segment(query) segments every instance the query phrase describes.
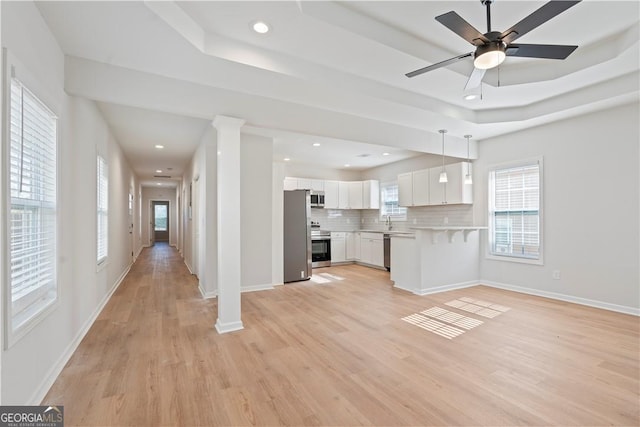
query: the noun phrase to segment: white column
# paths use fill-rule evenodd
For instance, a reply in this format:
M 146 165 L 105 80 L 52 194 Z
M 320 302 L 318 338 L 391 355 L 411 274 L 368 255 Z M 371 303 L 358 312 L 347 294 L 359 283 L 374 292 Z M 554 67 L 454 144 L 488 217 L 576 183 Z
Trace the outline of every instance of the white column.
M 216 116 L 212 123 L 217 131 L 217 239 L 218 243 L 217 248 L 218 267 L 217 271 L 218 299 L 218 318 L 216 324 L 216 330 L 220 333 L 225 333 L 243 329 L 241 317 L 241 260 L 240 185 L 241 178 L 240 167 L 241 160 L 240 153 L 240 129 L 246 121 L 240 119 L 223 116 Z

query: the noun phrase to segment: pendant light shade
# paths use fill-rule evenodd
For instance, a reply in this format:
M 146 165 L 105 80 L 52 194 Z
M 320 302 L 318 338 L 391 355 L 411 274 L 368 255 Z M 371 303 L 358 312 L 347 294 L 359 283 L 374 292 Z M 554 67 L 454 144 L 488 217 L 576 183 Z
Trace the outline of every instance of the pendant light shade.
M 471 172 L 470 151 L 470 143 L 469 139 L 473 136 L 471 135 L 464 135 L 464 136 L 467 140 L 467 172 L 465 176 L 464 183 L 465 184 L 472 184 L 473 182 Z
M 447 174 L 445 170 L 444 147 L 444 136 L 446 132 L 447 134 L 447 130 L 443 129 L 442 129 L 438 131 L 440 132 L 442 136 L 442 170 L 439 177 L 439 183 L 447 183 L 448 179 Z

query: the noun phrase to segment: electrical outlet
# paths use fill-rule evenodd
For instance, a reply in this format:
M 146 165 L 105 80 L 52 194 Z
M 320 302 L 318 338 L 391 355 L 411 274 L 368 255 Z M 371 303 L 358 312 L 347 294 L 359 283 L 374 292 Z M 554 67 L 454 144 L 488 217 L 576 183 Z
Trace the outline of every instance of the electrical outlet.
M 378 223 L 378 219 L 377 218 L 373 221 L 376 223 Z
M 552 278 L 555 280 L 560 280 L 561 278 L 561 274 L 560 270 L 554 270 L 552 273 Z
M 300 271 L 300 277 L 302 278 L 306 277 L 304 275 L 304 271 Z
M 351 219 L 347 218 L 347 224 L 350 224 L 350 220 Z
M 446 226 L 448 223 L 448 217 L 445 216 L 443 221 Z
M 414 225 L 417 224 L 417 219 L 415 218 L 414 217 L 413 222 Z
M 361 224 L 364 224 L 365 223 L 365 219 L 363 217 L 361 220 Z

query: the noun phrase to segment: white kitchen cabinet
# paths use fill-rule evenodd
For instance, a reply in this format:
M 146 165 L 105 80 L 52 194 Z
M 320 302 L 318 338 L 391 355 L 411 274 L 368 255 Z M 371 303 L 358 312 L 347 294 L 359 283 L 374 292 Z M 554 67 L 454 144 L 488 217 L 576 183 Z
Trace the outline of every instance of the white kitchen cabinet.
M 384 243 L 383 239 L 373 239 L 371 243 L 371 260 L 370 264 L 381 267 L 385 266 L 384 265 Z
M 398 187 L 398 205 L 406 207 L 413 206 L 413 184 L 412 171 L 407 173 L 399 174 L 397 179 Z
M 429 192 L 430 174 L 429 169 L 420 170 L 412 172 L 413 206 L 424 206 L 429 205 L 430 201 L 429 196 Z
M 323 180 L 314 179 L 312 180 L 311 181 L 311 190 L 316 191 L 325 191 L 324 189 L 324 185 L 325 181 Z
M 372 233 L 362 232 L 360 242 L 361 242 L 360 253 L 360 261 L 367 264 L 376 266 L 383 267 L 384 263 L 384 250 L 383 233 Z
M 312 186 L 312 180 L 310 179 L 298 178 L 298 189 L 306 189 L 311 190 Z
M 430 205 L 455 204 L 469 204 L 473 203 L 472 184 L 464 184 L 464 178 L 467 172 L 467 167 L 471 167 L 470 163 L 464 162 L 450 164 L 445 166 L 448 182 L 444 183 L 439 183 L 439 177 L 443 167 L 439 167 L 430 169 L 430 185 L 429 189 L 430 195 Z
M 415 206 L 424 206 L 429 205 L 429 185 L 430 179 L 429 177 L 430 169 L 418 170 L 420 171 L 409 172 L 398 175 L 398 193 L 399 205 L 408 207 Z
M 352 232 L 347 232 L 346 235 L 345 239 L 346 253 L 346 257 L 347 261 L 352 261 L 356 259 L 355 252 L 355 241 L 356 233 Z
M 338 209 L 339 207 L 339 187 L 338 189 L 339 181 L 324 181 L 325 203 L 323 208 Z
M 331 232 L 331 260 L 332 264 L 337 263 L 345 262 L 347 260 L 346 253 L 346 232 Z
M 440 167 L 429 169 L 430 173 L 430 184 L 429 191 L 430 201 L 430 205 L 440 205 L 446 203 L 445 194 L 445 183 L 440 183 L 439 180 L 440 173 L 442 172 L 442 168 Z
M 295 178 L 285 177 L 283 187 L 285 191 L 297 190 L 298 188 L 298 180 L 299 179 Z
M 379 209 L 380 205 L 380 196 L 379 181 L 375 180 L 368 180 L 363 182 L 363 209 Z
M 349 209 L 349 183 L 347 182 L 340 181 L 338 184 L 339 195 L 338 200 L 338 209 Z
M 353 259 L 356 260 L 360 260 L 361 256 L 361 234 L 360 232 L 356 232 L 355 234 L 354 232 L 354 255 Z
M 352 182 L 348 182 L 348 209 L 362 209 L 364 205 L 363 202 L 363 182 L 359 181 Z

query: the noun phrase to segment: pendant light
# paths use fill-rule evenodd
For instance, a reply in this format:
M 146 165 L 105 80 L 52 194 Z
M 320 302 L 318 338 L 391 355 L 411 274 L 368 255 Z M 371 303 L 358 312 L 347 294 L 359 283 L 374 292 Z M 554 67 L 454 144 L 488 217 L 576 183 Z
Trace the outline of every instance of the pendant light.
M 467 172 L 465 176 L 464 183 L 465 184 L 471 184 L 473 183 L 471 173 L 470 151 L 470 144 L 469 139 L 473 136 L 471 135 L 463 135 L 465 136 L 463 137 L 467 139 Z
M 444 145 L 444 136 L 446 132 L 447 134 L 447 130 L 443 129 L 439 130 L 439 133 L 443 134 L 442 135 L 442 170 L 439 177 L 439 183 L 447 183 L 448 181 L 447 174 L 445 170 L 445 166 Z

